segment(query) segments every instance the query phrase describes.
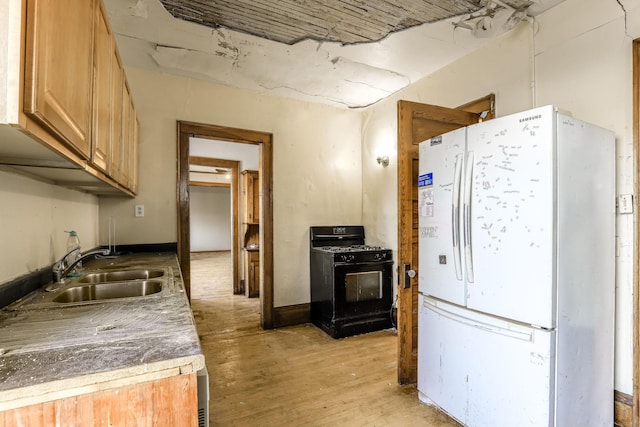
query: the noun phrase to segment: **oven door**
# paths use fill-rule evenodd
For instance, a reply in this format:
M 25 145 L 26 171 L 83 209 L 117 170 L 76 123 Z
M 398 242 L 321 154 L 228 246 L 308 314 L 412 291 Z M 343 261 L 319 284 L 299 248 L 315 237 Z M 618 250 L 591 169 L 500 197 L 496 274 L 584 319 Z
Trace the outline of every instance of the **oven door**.
M 335 318 L 350 318 L 380 314 L 388 316 L 392 302 L 392 269 L 393 261 L 384 261 L 353 263 L 335 263 L 335 287 L 334 292 Z

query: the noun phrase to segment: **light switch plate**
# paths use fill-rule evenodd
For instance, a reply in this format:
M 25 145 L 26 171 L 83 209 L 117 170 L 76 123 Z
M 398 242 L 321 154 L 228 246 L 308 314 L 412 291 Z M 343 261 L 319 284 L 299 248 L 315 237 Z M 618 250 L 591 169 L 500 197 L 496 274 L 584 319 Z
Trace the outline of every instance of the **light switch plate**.
M 633 196 L 634 195 L 630 194 L 619 195 L 618 206 L 620 215 L 621 214 L 628 214 L 633 213 Z

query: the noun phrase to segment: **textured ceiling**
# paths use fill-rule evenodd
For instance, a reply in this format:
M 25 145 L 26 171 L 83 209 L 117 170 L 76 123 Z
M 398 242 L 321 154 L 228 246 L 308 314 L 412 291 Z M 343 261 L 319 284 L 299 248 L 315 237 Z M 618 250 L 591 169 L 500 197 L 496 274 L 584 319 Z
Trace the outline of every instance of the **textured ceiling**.
M 529 7 L 533 2 L 526 0 L 505 0 L 503 5 L 482 0 L 381 0 L 375 1 L 353 0 L 320 0 L 316 1 L 286 0 L 275 1 L 261 0 L 160 0 L 167 11 L 174 17 L 214 28 L 223 27 L 287 44 L 292 44 L 307 39 L 322 41 L 338 42 L 344 44 L 363 43 L 379 41 L 391 33 L 426 23 L 430 23 L 478 11 L 487 5 L 490 10 L 505 7 L 516 9 Z
M 377 0 L 281 0 L 273 2 L 261 0 L 104 0 L 125 66 L 202 80 L 261 93 L 348 108 L 361 108 L 376 103 L 480 47 L 526 20 L 558 4 L 563 0 L 537 0 L 529 7 L 529 0 Z M 525 23 L 521 31 L 529 31 Z

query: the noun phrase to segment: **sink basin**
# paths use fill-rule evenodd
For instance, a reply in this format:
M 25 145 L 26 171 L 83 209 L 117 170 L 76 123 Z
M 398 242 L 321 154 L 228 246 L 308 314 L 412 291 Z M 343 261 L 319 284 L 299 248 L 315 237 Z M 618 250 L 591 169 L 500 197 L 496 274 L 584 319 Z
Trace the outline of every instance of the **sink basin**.
M 119 282 L 81 285 L 68 288 L 63 291 L 55 297 L 52 301 L 58 303 L 69 303 L 111 299 L 137 297 L 151 295 L 161 291 L 163 282 L 158 280 L 138 280 L 140 281 Z
M 148 279 L 161 277 L 166 273 L 160 269 L 139 269 L 137 270 L 130 270 L 110 271 L 91 273 L 87 273 L 80 278 L 79 282 L 84 283 L 97 283 L 118 282 L 142 279 Z

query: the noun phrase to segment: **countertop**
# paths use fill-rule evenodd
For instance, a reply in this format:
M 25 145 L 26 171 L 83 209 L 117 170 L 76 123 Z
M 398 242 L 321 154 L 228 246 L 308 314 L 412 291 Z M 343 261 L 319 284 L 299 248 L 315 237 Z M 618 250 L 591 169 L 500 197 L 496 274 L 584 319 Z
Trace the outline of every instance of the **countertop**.
M 160 293 L 148 296 L 63 304 L 50 302 L 52 293 L 39 289 L 0 311 L 0 411 L 56 399 L 159 379 L 199 370 L 204 367 L 204 360 L 190 306 L 187 299 L 175 253 L 145 253 L 95 260 L 85 264 L 85 273 L 94 270 L 143 268 L 163 268 L 171 278 Z

